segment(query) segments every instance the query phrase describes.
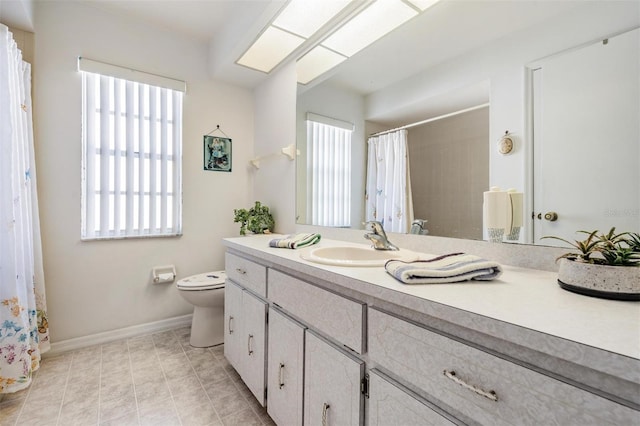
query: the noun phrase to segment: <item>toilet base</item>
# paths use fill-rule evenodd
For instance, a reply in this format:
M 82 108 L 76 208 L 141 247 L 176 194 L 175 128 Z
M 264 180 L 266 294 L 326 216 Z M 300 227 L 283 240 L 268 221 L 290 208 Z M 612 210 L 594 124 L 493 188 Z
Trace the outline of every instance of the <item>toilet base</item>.
M 222 306 L 216 307 L 200 307 L 196 306 L 193 313 L 191 330 L 190 345 L 199 348 L 203 348 L 218 345 L 224 343 L 224 315 Z

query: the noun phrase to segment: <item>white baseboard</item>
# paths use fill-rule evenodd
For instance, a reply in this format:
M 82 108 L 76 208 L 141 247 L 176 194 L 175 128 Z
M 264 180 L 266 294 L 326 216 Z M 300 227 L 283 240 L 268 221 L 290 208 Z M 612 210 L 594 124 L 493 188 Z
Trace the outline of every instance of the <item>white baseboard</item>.
M 128 327 L 124 328 L 61 341 L 57 342 L 51 344 L 51 349 L 42 356 L 44 357 L 54 356 L 61 353 L 96 345 L 108 343 L 116 340 L 130 338 L 151 333 L 164 331 L 190 325 L 192 320 L 192 314 L 180 316 L 148 323 Z

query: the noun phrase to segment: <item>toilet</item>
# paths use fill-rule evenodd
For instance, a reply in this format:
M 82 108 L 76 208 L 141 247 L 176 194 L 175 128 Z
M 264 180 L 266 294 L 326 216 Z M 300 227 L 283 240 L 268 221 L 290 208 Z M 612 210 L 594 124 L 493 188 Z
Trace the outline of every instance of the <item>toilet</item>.
M 194 347 L 207 347 L 222 344 L 224 340 L 224 294 L 226 275 L 225 271 L 215 271 L 187 277 L 178 281 L 176 285 L 182 297 L 188 302 L 194 305 L 191 330 L 190 345 Z

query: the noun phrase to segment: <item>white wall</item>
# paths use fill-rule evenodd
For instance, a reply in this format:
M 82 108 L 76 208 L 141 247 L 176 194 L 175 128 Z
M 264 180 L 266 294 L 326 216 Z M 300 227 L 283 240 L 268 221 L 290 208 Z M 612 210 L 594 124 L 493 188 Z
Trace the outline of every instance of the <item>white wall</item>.
M 37 2 L 35 13 L 34 111 L 36 155 L 49 320 L 53 342 L 169 318 L 190 313 L 192 307 L 184 302 L 173 285 L 150 285 L 151 268 L 156 265 L 175 264 L 180 277 L 225 267 L 221 238 L 238 234 L 239 225 L 233 222 L 233 209 L 248 205 L 252 179 L 245 166 L 252 154 L 254 141 L 253 100 L 250 91 L 210 80 L 207 75 L 208 47 L 193 40 L 78 2 Z M 179 238 L 142 239 L 80 242 L 81 146 L 81 80 L 76 68 L 76 58 L 80 55 L 90 58 L 187 81 L 187 92 L 184 98 L 183 151 L 183 236 Z M 218 125 L 233 139 L 233 168 L 231 173 L 203 171 L 202 136 Z
M 281 148 L 296 143 L 295 117 L 296 111 L 296 78 L 295 61 L 285 65 L 277 71 L 267 80 L 254 90 L 255 110 L 255 157 L 265 157 L 260 164 L 260 168 L 256 170 L 251 168 L 254 180 L 252 201 L 247 207 L 252 206 L 255 199 L 269 206 L 275 221 L 275 231 L 281 233 L 293 233 L 295 229 L 295 182 L 296 160 L 292 161 L 286 156 L 281 154 Z

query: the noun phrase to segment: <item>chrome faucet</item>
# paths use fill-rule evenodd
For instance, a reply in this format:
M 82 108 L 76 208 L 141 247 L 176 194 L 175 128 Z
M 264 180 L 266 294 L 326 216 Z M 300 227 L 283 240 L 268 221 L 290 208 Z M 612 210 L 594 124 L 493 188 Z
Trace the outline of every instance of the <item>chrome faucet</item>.
M 386 234 L 381 223 L 377 221 L 369 221 L 365 223 L 365 229 L 373 232 L 367 233 L 364 236 L 365 238 L 371 241 L 373 248 L 377 250 L 399 250 L 399 248 L 391 243 L 387 238 Z

